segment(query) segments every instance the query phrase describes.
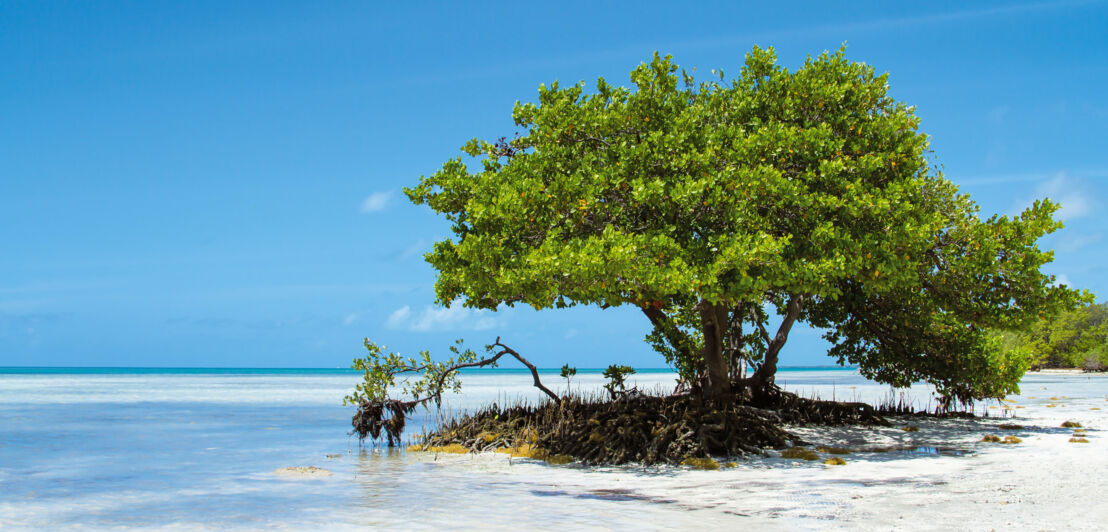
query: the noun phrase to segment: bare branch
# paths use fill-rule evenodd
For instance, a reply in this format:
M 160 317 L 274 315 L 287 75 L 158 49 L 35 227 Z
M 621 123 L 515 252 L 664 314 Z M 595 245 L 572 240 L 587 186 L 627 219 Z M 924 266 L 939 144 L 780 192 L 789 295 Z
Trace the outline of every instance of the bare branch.
M 500 342 L 499 335 L 493 345 L 502 349 L 494 358 L 498 358 L 505 354 L 510 354 L 529 369 L 532 374 L 534 382 L 534 386 L 538 388 L 548 395 L 557 404 L 561 404 L 561 399 L 552 391 L 542 384 L 536 367 L 514 350 Z

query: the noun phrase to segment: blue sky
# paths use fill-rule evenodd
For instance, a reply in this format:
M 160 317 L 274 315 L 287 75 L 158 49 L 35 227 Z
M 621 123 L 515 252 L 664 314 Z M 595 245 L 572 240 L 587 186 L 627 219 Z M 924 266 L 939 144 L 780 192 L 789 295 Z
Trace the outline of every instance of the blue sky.
M 680 65 L 736 73 L 751 45 L 774 46 L 786 67 L 846 42 L 849 57 L 890 73 L 893 96 L 916 107 L 946 175 L 977 200 L 985 213 L 1012 214 L 1042 196 L 1061 201 L 1067 228 L 1043 242 L 1058 253 L 1047 271 L 1074 285 L 1108 295 L 1108 4 L 1101 2 L 850 2 L 725 2 L 686 7 L 674 2 L 501 4 L 325 2 L 5 2 L 0 5 L 0 365 L 339 367 L 360 354 L 365 335 L 406 353 L 427 347 L 438 353 L 459 335 L 479 346 L 498 335 L 541 366 L 664 365 L 641 340 L 648 327 L 634 309 L 510 310 L 493 314 L 432 307 L 434 273 L 420 258 L 433 241 L 448 235 L 447 224 L 424 208 L 408 204 L 399 189 L 434 171 L 471 137 L 492 138 L 515 133 L 509 114 L 514 101 L 535 99 L 540 82 L 606 79 L 626 85 L 628 71 L 656 51 L 673 54 Z M 789 339 L 783 365 L 829 364 L 816 331 L 800 330 Z

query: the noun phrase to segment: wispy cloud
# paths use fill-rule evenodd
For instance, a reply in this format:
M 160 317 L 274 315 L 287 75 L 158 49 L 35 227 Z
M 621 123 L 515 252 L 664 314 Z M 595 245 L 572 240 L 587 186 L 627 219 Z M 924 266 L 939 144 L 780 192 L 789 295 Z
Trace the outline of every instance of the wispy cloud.
M 468 309 L 458 304 L 446 308 L 426 307 L 419 313 L 413 312 L 410 306 L 404 306 L 391 313 L 387 320 L 386 324 L 389 328 L 417 332 L 460 330 L 488 330 L 498 325 L 497 320 L 489 315 L 488 311 Z
M 429 81 L 483 79 L 504 75 L 518 76 L 522 72 L 548 72 L 552 70 L 627 58 L 644 59 L 643 50 L 664 50 L 674 53 L 695 50 L 732 49 L 737 46 L 745 48 L 756 42 L 777 42 L 794 38 L 810 38 L 814 36 L 829 36 L 837 42 L 841 41 L 843 36 L 867 32 L 884 33 L 901 31 L 906 28 L 933 26 L 962 21 L 1074 8 L 1097 4 L 1100 0 L 1064 0 L 1051 2 L 1016 3 L 984 8 L 959 10 L 936 9 L 935 12 L 897 17 L 874 18 L 855 22 L 835 22 L 798 27 L 785 27 L 740 33 L 720 34 L 692 39 L 664 42 L 644 41 L 608 48 L 593 49 L 574 54 L 560 54 L 556 56 L 534 56 L 498 62 L 494 65 L 459 65 L 456 71 L 443 70 L 389 80 L 390 84 L 418 85 Z
M 1064 173 L 1060 173 L 1038 184 L 1034 190 L 1034 198 L 1049 198 L 1062 206 L 1057 215 L 1058 219 L 1071 220 L 1082 217 L 1090 213 L 1096 205 L 1093 194 L 1086 190 L 1083 182 Z
M 1064 234 L 1055 242 L 1054 247 L 1058 251 L 1071 252 L 1079 250 L 1097 242 L 1102 239 L 1104 233 L 1080 234 L 1072 234 L 1068 232 L 1063 232 Z
M 945 176 L 960 186 L 995 186 L 1023 183 L 1042 182 L 1058 175 L 1064 175 L 1070 178 L 1081 180 L 1098 180 L 1108 177 L 1108 171 L 1084 169 L 1085 170 L 1067 170 L 1063 172 L 1053 171 L 1046 171 L 1019 173 L 1010 173 L 993 175 Z
M 57 322 L 71 316 L 71 313 L 52 313 L 48 312 L 36 313 L 23 313 L 15 314 L 0 312 L 0 336 L 4 336 L 15 333 L 20 335 L 25 334 L 29 336 L 36 334 L 36 328 Z
M 408 246 L 399 253 L 398 258 L 403 259 L 410 258 L 414 256 L 421 255 L 427 252 L 432 244 L 430 241 L 423 239 L 419 239 Z
M 1060 274 L 1055 276 L 1054 286 L 1061 286 L 1065 285 L 1066 286 L 1072 287 L 1074 286 L 1072 282 L 1065 274 Z
M 358 321 L 359 317 L 358 313 L 351 313 L 344 317 L 343 322 L 344 326 L 348 326 Z
M 364 213 L 377 212 L 385 209 L 389 202 L 392 196 L 392 191 L 385 191 L 383 192 L 375 192 L 371 194 L 363 200 L 360 206 L 360 211 Z
M 201 329 L 226 330 L 244 329 L 249 330 L 278 330 L 301 326 L 312 323 L 318 322 L 317 318 L 309 313 L 300 316 L 278 319 L 247 319 L 236 317 L 196 317 L 182 316 L 170 318 L 165 321 L 166 325 L 173 327 L 191 327 Z

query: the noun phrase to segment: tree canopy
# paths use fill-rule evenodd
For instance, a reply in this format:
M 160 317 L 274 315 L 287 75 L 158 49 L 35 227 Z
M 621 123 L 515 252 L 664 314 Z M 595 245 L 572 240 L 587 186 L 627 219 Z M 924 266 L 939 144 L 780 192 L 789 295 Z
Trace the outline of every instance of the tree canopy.
M 1014 389 L 1029 360 L 998 348 L 988 329 L 1018 329 L 1087 297 L 1040 272 L 1053 255 L 1036 247 L 1038 238 L 1061 227 L 1052 217 L 1057 205 L 1041 200 L 1018 216 L 980 219 L 976 205 L 936 169 L 914 109 L 889 97 L 888 75 L 846 58 L 843 49 L 811 58 L 793 72 L 777 64 L 773 49 L 753 48 L 735 79 L 716 71 L 712 80 L 698 82 L 670 59 L 657 55 L 631 72 L 632 89 L 597 80 L 595 92 L 586 92 L 584 84 L 540 86 L 537 103 L 516 103 L 511 115 L 522 133 L 495 141 L 471 140 L 461 150 L 472 159 L 455 158 L 405 192 L 414 203 L 427 205 L 452 223 L 453 237 L 436 243 L 426 259 L 438 272 L 436 293 L 439 303 L 491 309 L 521 303 L 539 309 L 577 305 L 638 306 L 653 326 L 648 339 L 694 388 L 713 398 L 772 388 L 779 353 L 796 321 L 825 329 L 836 361 L 858 365 L 867 377 L 899 386 L 925 379 L 947 397 L 965 400 L 1003 395 Z M 749 378 L 742 371 L 749 362 L 758 368 Z

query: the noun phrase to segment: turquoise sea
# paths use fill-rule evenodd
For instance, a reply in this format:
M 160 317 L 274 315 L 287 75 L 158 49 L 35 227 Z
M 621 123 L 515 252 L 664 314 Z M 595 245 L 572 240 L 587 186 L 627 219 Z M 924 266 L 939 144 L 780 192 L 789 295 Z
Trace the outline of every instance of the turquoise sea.
M 552 488 L 551 477 L 586 474 L 573 466 L 515 463 L 510 476 L 490 462 L 475 459 L 453 467 L 445 459 L 364 444 L 349 434 L 353 408 L 341 404 L 360 376 L 347 369 L 168 368 L 0 368 L 0 530 L 142 528 L 207 529 L 344 529 L 371 526 L 389 529 L 518 528 L 525 513 L 529 529 L 595 528 L 601 515 L 604 529 L 632 529 L 651 518 L 652 528 L 684 527 L 690 516 L 666 506 L 613 494 L 583 495 Z M 421 413 L 407 425 L 413 432 L 427 426 L 434 415 L 455 413 L 494 401 L 539 401 L 528 374 L 515 370 L 483 370 L 463 375 L 463 394 L 449 397 L 441 412 Z M 848 369 L 796 368 L 783 370 L 778 380 L 789 388 L 839 398 L 879 397 L 889 391 Z M 637 372 L 631 381 L 644 389 L 671 389 L 675 376 L 666 369 Z M 274 470 L 292 466 L 317 466 L 331 471 L 333 476 L 313 481 L 275 476 Z M 576 391 L 598 390 L 603 381 L 598 370 L 582 370 L 571 384 Z M 544 383 L 564 389 L 556 370 L 544 370 Z M 614 469 L 612 474 L 671 474 L 661 470 Z M 699 514 L 698 521 L 709 524 L 723 515 Z

